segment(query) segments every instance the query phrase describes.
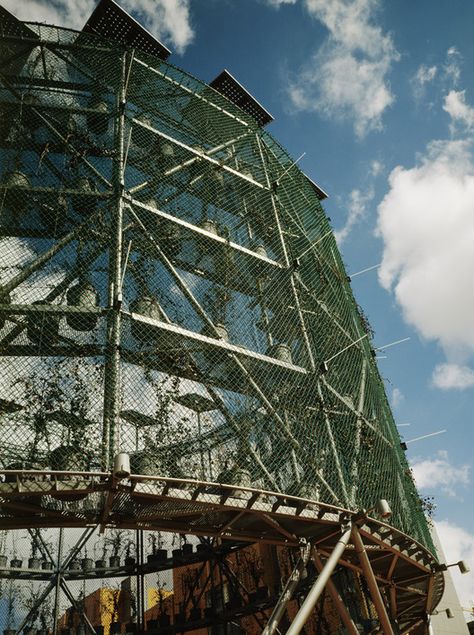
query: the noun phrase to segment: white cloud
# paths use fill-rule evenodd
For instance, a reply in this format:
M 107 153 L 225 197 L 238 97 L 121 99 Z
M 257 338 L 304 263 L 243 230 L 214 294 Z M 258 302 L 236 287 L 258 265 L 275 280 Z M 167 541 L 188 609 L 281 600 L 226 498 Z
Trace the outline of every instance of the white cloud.
M 309 13 L 324 24 L 329 32 L 329 36 L 307 65 L 302 68 L 290 82 L 289 94 L 294 106 L 302 110 L 314 110 L 329 118 L 352 120 L 357 135 L 361 137 L 371 130 L 381 128 L 382 113 L 392 104 L 394 99 L 386 78 L 393 62 L 400 59 L 391 37 L 383 32 L 374 22 L 374 14 L 379 5 L 379 0 L 334 0 L 330 2 L 323 0 L 303 0 Z
M 447 50 L 446 59 L 443 69 L 445 77 L 455 85 L 457 84 L 460 78 L 462 57 L 460 53 L 456 47 L 452 46 Z
M 404 400 L 404 396 L 401 390 L 396 387 L 394 387 L 392 391 L 391 399 L 391 403 L 393 407 L 393 408 L 397 408 L 403 401 Z
M 432 378 L 432 382 L 435 387 L 445 390 L 454 389 L 462 390 L 474 387 L 474 370 L 469 367 L 450 363 L 444 363 L 436 366 L 433 372 Z
M 447 520 L 443 520 L 435 523 L 435 527 L 446 558 L 446 562 L 449 564 L 465 560 L 472 568 L 474 564 L 474 534 L 468 532 L 464 529 Z M 457 567 L 451 567 L 450 571 L 462 606 L 469 607 L 474 605 L 474 574 L 472 570 L 469 574 L 462 575 L 459 571 Z
M 378 176 L 382 173 L 385 168 L 385 167 L 383 163 L 377 160 L 373 160 L 371 163 L 370 168 L 370 176 L 374 177 L 374 178 Z
M 427 83 L 433 81 L 437 73 L 437 67 L 434 65 L 430 67 L 425 65 L 421 65 L 418 69 L 415 75 L 415 80 L 417 83 L 422 85 Z
M 122 4 L 129 12 L 133 11 L 139 21 L 141 21 L 155 35 L 159 38 L 170 38 L 177 52 L 182 53 L 193 39 L 194 35 L 190 20 L 190 4 L 189 0 L 122 0 Z
M 347 205 L 348 212 L 345 224 L 341 229 L 334 232 L 335 238 L 340 246 L 346 239 L 355 225 L 366 216 L 367 208 L 374 196 L 374 192 L 372 188 L 365 192 L 359 189 L 355 189 L 351 191 Z
M 75 29 L 82 29 L 85 23 L 92 12 L 96 4 L 95 0 L 83 0 L 80 2 L 76 2 L 65 0 L 58 0 L 53 3 L 46 0 L 25 0 L 21 3 L 16 0 L 3 0 L 2 5 L 9 11 L 21 20 L 44 22 L 61 26 L 66 26 Z
M 266 0 L 267 4 L 274 7 L 278 8 L 283 5 L 294 5 L 299 0 Z
M 159 39 L 170 40 L 177 52 L 182 52 L 192 40 L 194 35 L 190 20 L 190 0 L 121 0 L 120 4 L 126 10 L 133 13 L 138 20 Z M 53 3 L 48 0 L 23 0 L 19 2 L 15 0 L 3 0 L 2 5 L 21 20 L 38 21 L 81 30 L 97 3 L 96 0 L 82 0 L 78 2 L 71 0 L 57 0 Z
M 429 488 L 431 489 L 440 488 L 442 492 L 451 496 L 456 496 L 454 487 L 458 485 L 468 485 L 470 481 L 469 473 L 471 468 L 467 464 L 459 466 L 452 465 L 449 460 L 447 451 L 439 451 L 434 459 L 415 459 L 411 466 L 418 488 L 422 489 Z
M 379 280 L 386 289 L 393 290 L 406 320 L 416 328 L 425 338 L 438 341 L 449 355 L 467 355 L 474 352 L 474 287 L 471 282 L 474 269 L 474 213 L 474 166 L 471 140 L 433 141 L 414 168 L 395 167 L 389 178 L 390 189 L 379 206 L 377 231 L 384 243 L 383 259 L 379 272 Z
M 356 224 L 363 220 L 367 215 L 368 208 L 374 197 L 374 181 L 384 170 L 384 164 L 377 160 L 372 160 L 368 168 L 366 180 L 366 185 L 364 189 L 355 189 L 350 192 L 346 202 L 341 205 L 347 209 L 347 217 L 344 225 L 341 229 L 334 231 L 336 240 L 340 246 L 346 240 Z
M 14 237 L 4 237 L 1 244 L 2 254 L 8 257 L 8 268 L 2 267 L 0 270 L 0 283 L 4 284 L 8 281 L 21 270 L 30 262 L 34 260 L 37 255 L 34 249 L 24 240 Z
M 465 90 L 459 91 L 451 90 L 445 98 L 443 108 L 451 117 L 454 123 L 463 123 L 468 130 L 472 129 L 474 126 L 474 108 L 470 106 L 466 103 Z
M 438 70 L 437 65 L 429 66 L 422 64 L 417 70 L 413 77 L 410 80 L 415 98 L 419 100 L 424 96 L 427 84 L 431 83 L 435 78 L 437 74 Z

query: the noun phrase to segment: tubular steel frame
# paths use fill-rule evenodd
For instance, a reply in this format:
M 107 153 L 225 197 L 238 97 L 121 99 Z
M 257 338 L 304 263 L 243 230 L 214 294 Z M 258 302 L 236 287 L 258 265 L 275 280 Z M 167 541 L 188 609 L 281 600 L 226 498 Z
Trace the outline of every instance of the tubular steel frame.
M 129 479 L 118 481 L 108 472 L 91 473 L 20 471 L 9 470 L 0 472 L 12 482 L 0 483 L 0 497 L 3 509 L 11 512 L 11 517 L 2 521 L 3 529 L 19 529 L 25 526 L 23 513 L 27 512 L 30 526 L 35 528 L 58 527 L 95 527 L 99 525 L 127 529 L 156 530 L 216 538 L 225 541 L 256 542 L 297 547 L 306 539 L 317 553 L 316 562 L 329 558 L 339 539 L 341 527 L 349 521 L 353 524 L 352 537 L 337 564 L 363 575 L 367 581 L 385 633 L 389 633 L 386 605 L 390 605 L 391 618 L 398 621 L 403 633 L 431 612 L 439 602 L 444 589 L 444 574 L 432 570 L 437 560 L 426 548 L 388 524 L 338 507 L 274 492 L 201 481 L 132 475 Z M 64 509 L 50 510 L 41 503 L 53 495 L 98 495 L 102 497 L 102 509 L 95 511 L 85 500 L 78 510 L 65 514 Z M 61 585 L 69 579 L 84 578 L 84 572 L 68 572 L 62 566 Z M 31 575 L 26 572 L 15 572 L 10 576 L 19 578 Z M 37 579 L 50 579 L 50 573 L 37 574 Z M 132 575 L 138 572 L 135 566 L 127 572 Z
M 394 527 L 345 508 L 355 506 L 356 498 L 355 484 L 347 491 L 329 416 L 325 411 L 324 422 L 343 498 L 336 493 L 321 473 L 315 457 L 306 456 L 322 489 L 331 500 L 330 504 L 284 494 L 257 454 L 249 447 L 251 458 L 258 463 L 275 492 L 205 481 L 136 475 L 118 482 L 109 471 L 120 445 L 120 360 L 135 361 L 133 353 L 121 351 L 121 325 L 123 318 L 150 326 L 178 341 L 195 342 L 207 350 L 224 352 L 249 392 L 262 401 L 280 434 L 288 441 L 293 458 L 304 450 L 289 426 L 285 413 L 276 410 L 267 391 L 256 378 L 259 369 L 271 368 L 283 378 L 316 381 L 319 398 L 324 405 L 323 388 L 357 418 L 356 453 L 351 467 L 352 476 L 357 479 L 361 429 L 365 425 L 381 442 L 392 448 L 399 440 L 388 438 L 363 414 L 367 361 L 363 360 L 357 408 L 322 375 L 314 379 L 317 367 L 297 289 L 305 287 L 289 258 L 274 189 L 267 167 L 259 134 L 255 135 L 265 179 L 264 184 L 213 158 L 212 154 L 254 132 L 250 131 L 204 153 L 133 117 L 132 125 L 146 130 L 188 152 L 193 158 L 168 170 L 163 176 L 169 176 L 195 160 L 203 161 L 269 194 L 283 254 L 283 263 L 262 255 L 136 199 L 133 195 L 147 185 L 147 181 L 126 192 L 124 176 L 129 144 L 125 139 L 125 110 L 130 69 L 136 63 L 216 109 L 222 108 L 136 57 L 133 50 L 122 53 L 120 79 L 114 114 L 114 156 L 111 182 L 83 156 L 37 108 L 30 108 L 49 130 L 108 190 L 95 197 L 114 201 L 112 242 L 99 245 L 98 251 L 109 249 L 108 307 L 87 310 L 46 304 L 61 294 L 76 277 L 78 264 L 47 296 L 42 305 L 0 304 L 0 313 L 15 315 L 95 313 L 106 317 L 104 416 L 102 447 L 102 472 L 68 472 L 32 470 L 0 470 L 1 529 L 86 527 L 85 532 L 63 562 L 60 548 L 54 572 L 35 573 L 35 580 L 51 580 L 39 600 L 54 590 L 57 604 L 60 588 L 75 605 L 66 582 L 86 574 L 71 572 L 66 568 L 98 526 L 140 530 L 160 530 L 246 543 L 258 542 L 297 547 L 306 540 L 311 546 L 316 567 L 322 573 L 339 539 L 342 525 L 353 523 L 352 536 L 336 563 L 366 578 L 385 635 L 391 635 L 390 618 L 408 633 L 421 624 L 438 603 L 444 588 L 443 574 L 432 570 L 437 559 L 427 548 Z M 308 367 L 280 360 L 224 341 L 208 313 L 156 240 L 149 235 L 137 212 L 144 210 L 214 246 L 225 246 L 244 262 L 251 261 L 270 271 L 289 271 L 291 290 L 306 351 Z M 212 337 L 172 324 L 170 319 L 159 321 L 122 309 L 122 282 L 124 277 L 123 220 L 125 207 L 158 258 L 211 333 Z M 91 228 L 91 216 L 3 286 L 4 293 L 12 291 L 72 241 Z M 18 322 L 13 330 L 0 341 L 1 355 L 37 355 L 34 346 L 11 343 L 27 324 Z M 355 628 L 330 578 L 326 585 L 349 632 L 355 633 Z M 324 305 L 320 307 L 350 344 L 364 351 L 364 343 L 354 339 Z M 213 385 L 206 387 L 233 430 L 238 426 Z M 50 506 L 52 495 L 56 500 L 69 495 L 85 496 L 83 503 L 70 508 L 66 503 Z M 61 54 L 61 45 L 40 38 L 32 44 Z M 31 579 L 31 573 L 2 570 L 0 578 Z M 20 95 L 0 71 L 0 82 L 19 101 Z M 89 356 L 104 353 L 100 345 L 88 345 Z M 249 124 L 229 111 L 225 113 L 248 129 Z M 125 571 L 127 575 L 142 575 L 139 565 Z M 67 346 L 57 346 L 56 355 L 69 354 Z M 282 607 L 292 594 L 284 593 L 276 609 Z M 17 629 L 18 634 L 29 621 L 28 614 Z M 160 368 L 159 360 L 150 359 L 148 365 Z M 95 635 L 95 630 L 85 617 L 88 628 Z M 35 189 L 47 193 L 48 187 Z

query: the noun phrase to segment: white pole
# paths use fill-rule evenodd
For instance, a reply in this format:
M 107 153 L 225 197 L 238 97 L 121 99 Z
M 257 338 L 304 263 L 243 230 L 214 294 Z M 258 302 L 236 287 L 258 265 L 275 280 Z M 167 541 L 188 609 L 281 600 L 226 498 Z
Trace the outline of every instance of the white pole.
M 278 626 L 285 611 L 288 603 L 292 598 L 301 577 L 302 573 L 309 558 L 311 548 L 310 545 L 306 545 L 292 573 L 288 579 L 277 603 L 274 608 L 266 626 L 261 635 L 272 635 L 278 631 Z
M 387 348 L 391 347 L 410 340 L 410 337 L 406 337 L 387 344 L 385 345 L 374 348 L 375 351 L 384 350 Z
M 298 261 L 305 255 L 314 248 L 322 241 L 333 233 L 332 229 L 326 233 L 318 239 L 313 242 L 312 243 L 309 247 L 298 256 L 295 260 Z
M 342 534 L 335 546 L 330 556 L 326 562 L 315 583 L 311 589 L 287 632 L 286 635 L 297 635 L 300 633 L 314 608 L 319 598 L 345 549 L 350 539 L 352 528 L 350 524 L 345 526 Z
M 383 263 L 379 263 L 379 264 L 374 265 L 359 271 L 355 273 L 349 275 L 349 276 L 351 279 L 366 272 L 368 272 L 375 269 L 379 267 Z
M 332 361 L 338 356 L 347 350 L 351 347 L 367 337 L 368 337 L 369 333 L 366 333 L 366 334 L 357 339 L 334 355 L 327 360 L 324 360 L 326 364 Z
M 435 436 L 444 433 L 448 430 L 444 429 L 439 431 L 424 435 L 406 441 L 407 444 L 410 443 L 420 440 Z

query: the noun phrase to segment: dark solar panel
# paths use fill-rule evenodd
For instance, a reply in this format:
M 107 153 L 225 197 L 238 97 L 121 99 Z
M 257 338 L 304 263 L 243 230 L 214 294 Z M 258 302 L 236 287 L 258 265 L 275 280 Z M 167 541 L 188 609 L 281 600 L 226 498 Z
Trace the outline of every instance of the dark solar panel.
M 108 39 L 158 57 L 163 60 L 167 59 L 171 52 L 158 40 L 153 36 L 113 0 L 100 0 L 83 29 L 83 32 L 96 34 Z
M 209 85 L 220 93 L 248 114 L 262 127 L 274 120 L 272 115 L 261 106 L 257 100 L 226 70 L 224 69 Z
M 10 36 L 21 37 L 31 39 L 38 39 L 38 36 L 22 22 L 9 12 L 4 7 L 0 6 L 0 34 L 3 36 Z
M 29 28 L 8 11 L 4 8 L 0 6 L 0 34 L 4 40 L 0 47 L 0 67 L 1 73 L 7 76 L 20 76 L 24 66 L 31 52 L 35 45 L 35 40 L 39 39 L 37 35 Z M 4 116 L 0 114 L 0 119 Z

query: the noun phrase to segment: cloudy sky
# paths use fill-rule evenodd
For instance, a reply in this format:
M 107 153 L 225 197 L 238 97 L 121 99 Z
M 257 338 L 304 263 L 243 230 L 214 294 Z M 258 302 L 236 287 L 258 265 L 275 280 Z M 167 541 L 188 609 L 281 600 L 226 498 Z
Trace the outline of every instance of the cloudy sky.
M 296 158 L 306 153 L 299 165 L 330 195 L 326 208 L 338 238 L 349 273 L 381 265 L 353 278 L 353 288 L 375 331 L 375 345 L 381 347 L 379 365 L 394 412 L 406 440 L 444 429 L 448 432 L 409 444 L 408 456 L 423 494 L 434 496 L 437 506 L 436 519 L 449 559 L 470 558 L 474 569 L 473 444 L 472 415 L 474 400 L 474 81 L 471 70 L 474 60 L 474 4 L 469 0 L 454 0 L 450 4 L 428 0 L 390 2 L 383 0 L 156 0 L 125 0 L 121 3 L 174 51 L 170 61 L 208 82 L 225 67 L 241 81 L 276 118 L 268 128 Z M 89 0 L 0 0 L 4 6 L 23 18 L 81 28 L 96 2 Z M 474 605 L 474 575 L 456 579 L 465 607 Z M 385 344 L 409 337 L 409 341 L 384 349 Z

